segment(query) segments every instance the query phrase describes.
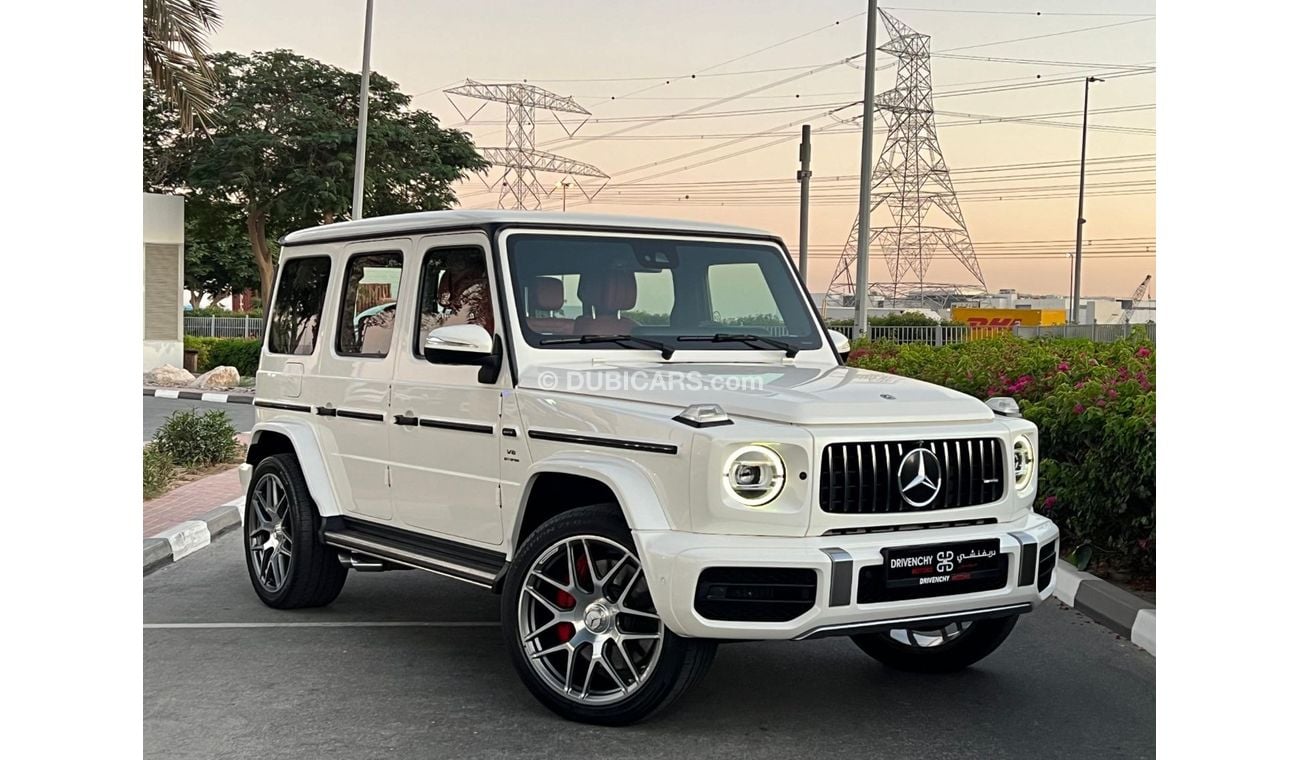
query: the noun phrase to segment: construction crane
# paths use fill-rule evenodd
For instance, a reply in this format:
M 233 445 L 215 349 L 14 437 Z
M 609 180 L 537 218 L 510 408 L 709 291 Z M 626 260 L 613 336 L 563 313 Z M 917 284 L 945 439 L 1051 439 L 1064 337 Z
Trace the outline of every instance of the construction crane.
M 1122 323 L 1128 324 L 1135 309 L 1137 304 L 1144 296 L 1151 282 L 1152 276 L 1148 274 L 1133 293 L 1129 302 L 1122 315 Z

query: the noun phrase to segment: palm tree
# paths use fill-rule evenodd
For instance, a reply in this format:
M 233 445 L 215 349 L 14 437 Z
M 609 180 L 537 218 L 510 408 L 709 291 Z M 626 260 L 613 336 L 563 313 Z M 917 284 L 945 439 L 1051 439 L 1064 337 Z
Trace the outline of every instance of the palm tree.
M 191 131 L 196 116 L 200 121 L 205 121 L 212 107 L 212 73 L 207 61 L 208 52 L 204 34 L 215 30 L 221 19 L 214 0 L 144 0 L 143 29 L 144 66 L 153 83 L 179 111 L 182 130 Z

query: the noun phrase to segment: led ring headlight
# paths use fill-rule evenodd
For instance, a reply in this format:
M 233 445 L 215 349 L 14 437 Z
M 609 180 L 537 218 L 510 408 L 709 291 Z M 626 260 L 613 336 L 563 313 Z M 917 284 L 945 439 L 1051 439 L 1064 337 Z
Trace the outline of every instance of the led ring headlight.
M 1013 475 L 1017 491 L 1022 493 L 1028 489 L 1033 482 L 1036 464 L 1035 455 L 1032 444 L 1028 438 L 1022 435 L 1017 437 L 1013 443 Z
M 751 445 L 738 450 L 729 457 L 724 468 L 724 483 L 730 495 L 739 502 L 748 506 L 762 506 L 774 500 L 782 490 L 785 480 L 785 466 L 780 456 L 773 450 L 765 446 Z

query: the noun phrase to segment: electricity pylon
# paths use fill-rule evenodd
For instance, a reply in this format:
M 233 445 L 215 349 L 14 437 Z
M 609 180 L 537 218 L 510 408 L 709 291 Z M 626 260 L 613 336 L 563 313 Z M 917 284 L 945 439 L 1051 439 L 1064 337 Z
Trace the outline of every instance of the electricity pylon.
M 498 207 L 506 209 L 508 197 L 514 210 L 537 209 L 549 192 L 537 176 L 537 171 L 609 179 L 607 175 L 595 166 L 537 149 L 535 145 L 535 113 L 537 109 L 590 116 L 589 112 L 570 97 L 565 97 L 525 83 L 501 83 L 489 84 L 467 79 L 466 84 L 444 90 L 446 94 L 504 103 L 507 107 L 506 120 L 507 139 L 505 147 L 487 147 L 479 149 L 489 162 L 506 170 L 498 183 L 500 190 Z M 477 110 L 464 120 L 470 122 Z
M 889 35 L 889 41 L 877 49 L 898 58 L 896 85 L 875 97 L 875 106 L 889 130 L 872 173 L 872 212 L 883 203 L 892 217 L 888 223 L 872 223 L 870 244 L 876 246 L 886 261 L 890 282 L 876 284 L 877 291 L 893 299 L 916 287 L 924 291 L 926 273 L 936 252 L 942 250 L 954 256 L 985 288 L 985 283 L 947 167 L 940 150 L 932 100 L 929 36 L 916 32 L 883 9 L 879 13 Z M 854 283 L 860 219 L 855 219 L 826 296 L 826 303 L 847 305 L 861 291 L 864 298 L 871 287 L 866 283 Z M 949 290 L 957 286 L 939 286 Z

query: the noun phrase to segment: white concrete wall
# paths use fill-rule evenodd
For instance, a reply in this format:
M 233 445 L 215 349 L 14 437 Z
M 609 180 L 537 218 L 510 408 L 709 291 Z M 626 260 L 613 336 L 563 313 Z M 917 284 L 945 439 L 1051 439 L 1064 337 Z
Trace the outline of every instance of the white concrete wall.
M 146 246 L 150 244 L 176 245 L 179 259 L 177 269 L 176 296 L 178 306 L 176 340 L 145 340 L 143 348 L 143 372 L 168 364 L 181 367 L 183 360 L 183 315 L 179 307 L 182 302 L 184 262 L 184 197 L 177 196 L 143 193 L 143 241 Z M 151 294 L 146 291 L 143 295 L 147 300 Z

